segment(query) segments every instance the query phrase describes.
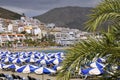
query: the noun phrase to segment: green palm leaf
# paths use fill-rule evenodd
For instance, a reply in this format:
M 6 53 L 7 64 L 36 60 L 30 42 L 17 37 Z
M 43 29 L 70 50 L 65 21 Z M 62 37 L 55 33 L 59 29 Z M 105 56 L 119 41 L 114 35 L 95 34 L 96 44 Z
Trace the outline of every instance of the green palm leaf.
M 118 19 L 120 19 L 120 3 L 119 5 L 120 1 L 120 0 L 105 0 L 92 11 L 93 12 L 92 16 L 91 14 L 88 22 L 86 22 L 86 29 L 92 31 L 96 30 L 96 28 L 102 26 L 100 25 L 108 21 L 110 22 L 110 21 L 114 22 Z
M 85 65 L 85 64 L 90 62 L 96 57 L 103 57 L 107 56 L 106 58 L 108 63 L 112 65 L 116 65 L 120 66 L 120 0 L 104 0 L 97 6 L 96 7 L 92 12 L 93 12 L 90 16 L 89 21 L 85 23 L 86 25 L 86 29 L 91 31 L 95 31 L 98 27 L 100 27 L 105 23 L 107 23 L 108 31 L 106 32 L 101 32 L 102 36 L 102 39 L 96 39 L 91 37 L 86 40 L 84 40 L 75 45 L 70 49 L 68 51 L 66 56 L 67 56 L 63 63 L 63 67 L 59 72 L 57 80 L 71 80 L 69 79 L 73 76 L 71 75 L 76 72 L 79 73 L 79 70 L 80 66 Z M 117 78 L 120 74 L 119 71 L 114 72 L 114 75 L 108 74 L 114 77 L 113 78 L 113 79 Z

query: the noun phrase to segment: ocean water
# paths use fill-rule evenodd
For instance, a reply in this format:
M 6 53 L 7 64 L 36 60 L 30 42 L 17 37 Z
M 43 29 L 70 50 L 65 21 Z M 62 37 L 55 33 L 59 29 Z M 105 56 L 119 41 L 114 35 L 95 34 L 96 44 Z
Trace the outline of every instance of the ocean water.
M 66 53 L 66 50 L 39 50 L 39 52 L 48 53 L 53 53 L 62 52 Z

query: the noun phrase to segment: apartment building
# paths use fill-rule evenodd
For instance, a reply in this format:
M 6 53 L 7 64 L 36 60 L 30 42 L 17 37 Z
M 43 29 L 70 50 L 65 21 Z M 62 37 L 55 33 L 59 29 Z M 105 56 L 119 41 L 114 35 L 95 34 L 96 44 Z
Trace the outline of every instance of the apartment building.
M 22 42 L 22 40 L 26 39 L 24 34 L 9 34 L 5 33 L 7 34 L 0 34 L 0 45 L 3 46 L 8 42 L 19 41 L 15 43 L 18 43 L 20 45 L 24 44 Z

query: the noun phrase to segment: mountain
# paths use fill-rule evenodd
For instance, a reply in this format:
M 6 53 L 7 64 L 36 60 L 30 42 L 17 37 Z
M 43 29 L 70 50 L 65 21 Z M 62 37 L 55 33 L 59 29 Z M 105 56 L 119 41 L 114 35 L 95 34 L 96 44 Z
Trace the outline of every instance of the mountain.
M 58 26 L 63 27 L 76 28 L 82 30 L 84 30 L 83 26 L 84 28 L 84 22 L 86 22 L 88 18 L 88 14 L 92 13 L 91 12 L 91 9 L 93 8 L 85 7 L 74 7 L 68 6 L 70 7 L 66 7 L 56 8 L 51 10 L 41 15 L 33 17 L 36 18 L 45 23 L 55 23 L 56 25 L 56 26 L 60 27 Z
M 19 14 L 8 10 L 0 7 L 0 18 L 11 19 L 15 20 L 16 19 L 20 19 L 21 15 Z

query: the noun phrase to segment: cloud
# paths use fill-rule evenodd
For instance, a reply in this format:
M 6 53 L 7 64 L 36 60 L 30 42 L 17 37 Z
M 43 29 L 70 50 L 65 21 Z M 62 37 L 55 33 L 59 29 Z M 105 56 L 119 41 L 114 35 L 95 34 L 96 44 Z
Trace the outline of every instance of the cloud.
M 27 12 L 29 10 L 17 7 L 9 6 L 2 6 L 0 7 L 5 8 L 18 13 L 21 14 L 24 12 Z
M 39 15 L 45 13 L 47 10 L 42 9 L 44 10 L 37 10 L 29 9 L 25 9 L 17 7 L 9 6 L 0 6 L 3 8 L 10 10 L 19 14 L 25 13 L 25 15 L 30 16 L 28 17 Z
M 93 7 L 97 5 L 101 0 L 0 0 L 0 6 L 1 6 L 7 9 L 20 13 L 25 13 L 29 16 L 33 16 L 36 15 L 41 14 L 49 10 L 57 7 L 72 6 L 88 7 Z
M 57 4 L 59 4 L 60 1 L 58 0 L 2 0 L 1 2 L 0 0 L 0 5 L 5 5 L 3 6 L 7 5 L 5 6 L 11 6 L 24 8 L 31 9 L 40 9 L 49 8 Z

